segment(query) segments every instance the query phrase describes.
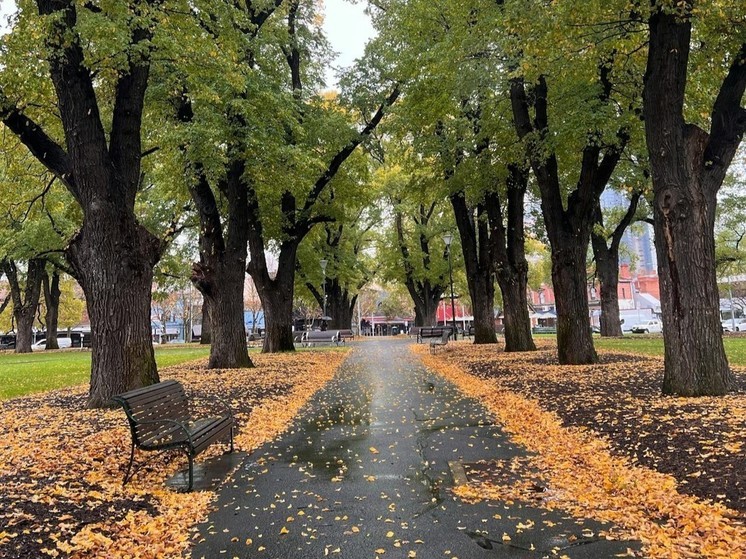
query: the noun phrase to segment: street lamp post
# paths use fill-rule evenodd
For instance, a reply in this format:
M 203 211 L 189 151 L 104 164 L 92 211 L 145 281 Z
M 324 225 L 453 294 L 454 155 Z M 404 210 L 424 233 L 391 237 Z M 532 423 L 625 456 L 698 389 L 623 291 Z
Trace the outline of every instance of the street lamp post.
M 455 305 L 454 298 L 453 281 L 451 257 L 451 252 L 450 248 L 453 237 L 452 233 L 447 233 L 443 235 L 443 239 L 446 245 L 448 256 L 449 270 L 450 288 L 450 292 L 452 315 L 452 324 L 454 340 L 458 339 L 457 338 L 457 333 L 455 315 Z M 444 321 L 445 323 L 445 316 Z
M 323 276 L 323 299 L 322 312 L 322 316 L 326 317 L 326 268 L 328 263 L 329 262 L 325 259 L 320 260 L 320 265 L 322 270 Z

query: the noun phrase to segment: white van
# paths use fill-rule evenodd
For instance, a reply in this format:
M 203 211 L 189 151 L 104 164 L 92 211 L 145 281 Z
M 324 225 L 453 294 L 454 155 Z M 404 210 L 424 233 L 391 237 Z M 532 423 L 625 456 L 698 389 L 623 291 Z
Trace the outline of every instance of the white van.
M 58 337 L 57 339 L 58 345 L 60 349 L 71 348 L 72 346 L 72 339 L 68 337 Z M 46 339 L 41 339 L 32 345 L 32 350 L 42 350 L 46 349 Z

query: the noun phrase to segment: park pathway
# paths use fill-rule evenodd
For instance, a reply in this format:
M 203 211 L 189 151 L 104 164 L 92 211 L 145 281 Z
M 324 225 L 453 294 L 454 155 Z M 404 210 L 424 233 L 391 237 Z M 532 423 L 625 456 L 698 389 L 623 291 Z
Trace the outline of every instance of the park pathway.
M 525 456 L 524 450 L 511 444 L 481 404 L 462 395 L 453 385 L 428 372 L 408 349 L 406 340 L 390 340 L 359 343 L 333 382 L 319 391 L 284 435 L 254 452 L 220 490 L 216 510 L 200 528 L 192 558 L 245 558 L 294 559 L 336 557 L 347 559 L 454 559 L 559 557 L 605 559 L 625 553 L 628 548 L 640 549 L 635 542 L 610 542 L 595 536 L 604 526 L 592 521 L 576 521 L 562 514 L 519 503 L 509 505 L 500 502 L 464 503 L 447 491 L 464 475 L 460 464 Z

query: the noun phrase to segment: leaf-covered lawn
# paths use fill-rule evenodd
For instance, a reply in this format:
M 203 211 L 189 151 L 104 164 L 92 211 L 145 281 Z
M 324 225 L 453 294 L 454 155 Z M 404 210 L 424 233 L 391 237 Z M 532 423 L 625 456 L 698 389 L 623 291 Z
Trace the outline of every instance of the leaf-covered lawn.
M 451 343 L 448 350 L 431 357 L 422 346 L 417 348 L 427 365 L 458 384 L 467 394 L 481 399 L 515 439 L 537 455 L 524 463 L 473 465 L 469 486 L 457 490 L 463 497 L 534 500 L 578 514 L 615 522 L 621 529 L 621 536 L 642 539 L 648 558 L 746 557 L 746 455 L 746 371 L 737 371 L 740 391 L 722 398 L 676 398 L 660 396 L 663 366 L 661 358 L 601 351 L 601 363 L 593 366 L 559 366 L 554 346 L 546 342 L 537 353 L 507 354 L 495 347 Z M 523 476 L 523 484 L 509 482 Z
M 59 351 L 37 351 L 25 354 L 16 354 L 10 351 L 0 351 L 0 400 L 61 388 L 79 385 L 90 381 L 91 354 L 89 350 L 61 350 Z M 160 368 L 167 367 L 206 356 L 209 352 L 209 346 L 189 345 L 176 345 L 172 346 L 157 346 L 155 350 L 156 361 Z
M 124 489 L 121 481 L 129 456 L 130 436 L 122 410 L 83 410 L 86 396 L 85 386 L 0 402 L 0 558 L 73 557 L 117 557 L 148 558 L 179 557 L 188 545 L 192 526 L 204 518 L 214 494 L 208 491 L 181 494 L 165 489 L 165 479 L 186 466 L 183 453 L 138 453 L 138 464 L 145 464 Z M 347 354 L 343 351 L 311 351 L 292 354 L 252 356 L 257 368 L 236 370 L 206 370 L 206 360 L 161 370 L 161 379 L 176 378 L 194 395 L 216 394 L 230 402 L 238 420 L 237 450 L 249 451 L 283 431 L 306 400 L 332 377 Z M 197 459 L 198 463 L 225 450 L 215 444 Z

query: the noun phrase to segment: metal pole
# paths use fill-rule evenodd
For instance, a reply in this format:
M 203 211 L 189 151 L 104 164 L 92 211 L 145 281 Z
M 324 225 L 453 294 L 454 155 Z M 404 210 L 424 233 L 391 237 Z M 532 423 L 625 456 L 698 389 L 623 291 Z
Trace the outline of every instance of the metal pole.
M 457 334 L 455 314 L 455 305 L 454 298 L 453 281 L 452 270 L 451 257 L 450 244 L 448 248 L 449 268 L 450 287 L 451 297 L 452 319 L 452 323 L 454 340 L 458 339 L 457 338 Z
M 736 331 L 734 313 L 733 303 L 732 288 L 731 278 L 729 274 L 728 279 L 729 301 L 730 306 L 731 320 L 731 329 L 734 333 Z

